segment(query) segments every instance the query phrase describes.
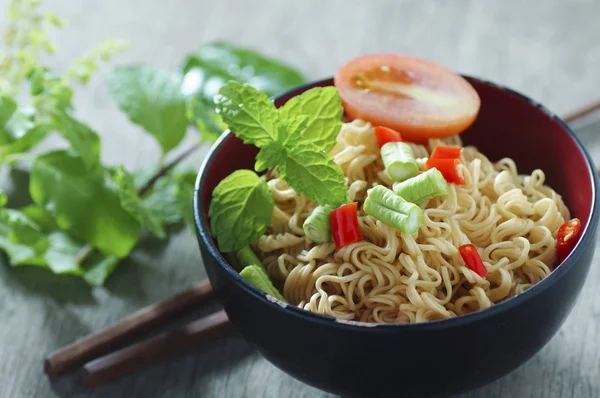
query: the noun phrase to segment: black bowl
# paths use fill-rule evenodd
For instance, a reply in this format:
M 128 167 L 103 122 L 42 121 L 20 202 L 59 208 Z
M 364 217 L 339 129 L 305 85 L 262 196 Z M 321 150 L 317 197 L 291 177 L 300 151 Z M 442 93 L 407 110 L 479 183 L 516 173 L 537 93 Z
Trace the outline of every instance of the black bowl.
M 548 184 L 562 194 L 573 215 L 581 219 L 584 226 L 583 236 L 569 257 L 546 278 L 528 290 L 488 309 L 450 319 L 417 324 L 377 325 L 343 321 L 311 313 L 270 298 L 243 280 L 218 250 L 210 232 L 207 214 L 212 192 L 217 183 L 236 169 L 253 167 L 257 148 L 244 144 L 231 133 L 221 136 L 206 158 L 197 179 L 194 203 L 196 230 L 205 268 L 218 297 L 234 326 L 262 355 L 279 368 L 301 381 L 327 391 L 348 396 L 383 396 L 422 397 L 446 396 L 470 390 L 502 377 L 522 364 L 539 351 L 559 329 L 574 305 L 588 272 L 594 252 L 599 213 L 598 180 L 593 162 L 581 143 L 565 123 L 537 103 L 511 90 L 478 79 L 467 77 L 478 93 L 483 103 L 476 122 L 460 136 L 466 144 L 475 145 L 493 161 L 508 156 L 515 160 L 520 172 L 529 172 L 538 167 L 546 172 Z M 275 103 L 279 107 L 292 97 L 312 87 L 333 85 L 332 79 L 326 79 L 294 89 L 276 98 Z

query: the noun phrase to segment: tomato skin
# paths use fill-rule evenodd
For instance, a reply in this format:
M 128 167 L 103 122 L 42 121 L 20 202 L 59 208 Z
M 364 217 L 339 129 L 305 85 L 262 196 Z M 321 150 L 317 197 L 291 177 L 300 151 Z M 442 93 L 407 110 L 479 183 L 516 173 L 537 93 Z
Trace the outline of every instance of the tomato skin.
M 581 230 L 582 226 L 581 222 L 577 217 L 568 221 L 560 227 L 557 233 L 557 261 L 559 264 L 563 262 L 573 249 L 578 241 L 581 234 Z
M 472 124 L 478 114 L 480 106 L 480 99 L 476 91 L 463 77 L 444 67 L 424 60 L 399 54 L 373 54 L 359 57 L 351 60 L 339 68 L 334 78 L 334 84 L 338 88 L 347 116 L 353 119 L 364 119 L 374 125 L 382 125 L 398 131 L 406 142 L 423 142 L 430 138 L 442 138 L 460 133 Z M 407 96 L 401 92 L 408 90 Z M 378 73 L 378 69 L 387 71 Z
M 342 206 L 334 210 L 330 214 L 331 227 L 333 238 L 338 249 L 362 239 L 362 234 L 358 223 L 357 212 L 358 202 L 352 202 L 352 203 Z
M 402 136 L 396 131 L 392 129 L 386 127 L 380 126 L 376 126 L 378 127 L 374 127 L 374 132 L 376 136 L 378 144 L 380 148 L 384 145 L 389 142 L 402 142 Z

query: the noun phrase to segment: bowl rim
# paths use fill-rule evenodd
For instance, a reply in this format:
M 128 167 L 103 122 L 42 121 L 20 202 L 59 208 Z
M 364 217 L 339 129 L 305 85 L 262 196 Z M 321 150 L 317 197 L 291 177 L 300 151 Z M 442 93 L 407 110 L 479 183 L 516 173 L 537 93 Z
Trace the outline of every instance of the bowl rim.
M 577 263 L 585 248 L 594 243 L 592 239 L 600 217 L 600 196 L 598 192 L 600 181 L 592 158 L 581 141 L 567 123 L 544 106 L 519 92 L 499 84 L 478 77 L 462 74 L 464 78 L 507 92 L 525 101 L 558 122 L 561 126 L 575 142 L 586 162 L 588 174 L 592 181 L 592 208 L 580 239 L 567 258 L 546 277 L 525 291 L 488 308 L 463 315 L 450 318 L 417 323 L 403 323 L 397 324 L 361 322 L 338 319 L 332 316 L 314 313 L 285 302 L 266 294 L 243 279 L 224 257 L 213 242 L 209 226 L 202 215 L 204 211 L 202 204 L 201 195 L 208 168 L 225 142 L 234 135 L 230 130 L 222 134 L 209 150 L 198 173 L 195 185 L 193 202 L 194 222 L 197 236 L 207 249 L 209 254 L 224 271 L 229 280 L 246 293 L 251 295 L 272 307 L 274 311 L 281 311 L 309 322 L 347 329 L 372 330 L 391 332 L 406 329 L 433 330 L 461 326 L 490 318 L 540 294 L 555 284 Z M 333 85 L 333 77 L 308 82 L 294 87 L 272 98 L 274 102 L 281 98 L 296 96 L 312 87 Z

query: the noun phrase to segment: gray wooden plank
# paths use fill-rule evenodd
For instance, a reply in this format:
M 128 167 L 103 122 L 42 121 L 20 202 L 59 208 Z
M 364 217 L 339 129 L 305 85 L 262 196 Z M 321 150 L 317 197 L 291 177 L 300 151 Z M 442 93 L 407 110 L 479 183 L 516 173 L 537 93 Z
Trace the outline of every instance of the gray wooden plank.
M 120 37 L 131 42 L 131 51 L 119 58 L 118 63 L 142 62 L 174 70 L 183 55 L 210 40 L 221 39 L 256 48 L 301 68 L 309 78 L 327 77 L 344 61 L 360 53 L 386 51 L 405 52 L 440 62 L 456 70 L 498 81 L 541 101 L 560 114 L 598 97 L 600 82 L 600 24 L 596 23 L 600 10 L 599 0 L 537 0 L 527 1 L 457 0 L 453 1 L 333 0 L 328 1 L 226 0 L 217 1 L 195 0 L 118 0 L 88 1 L 48 0 L 48 6 L 69 19 L 69 27 L 56 36 L 62 52 L 51 63 L 62 71 L 74 58 L 105 37 Z M 0 332 L 0 397 L 164 397 L 325 397 L 329 395 L 292 379 L 259 356 L 239 335 L 228 337 L 109 385 L 91 390 L 82 387 L 74 374 L 51 383 L 42 375 L 41 359 L 47 353 L 83 335 L 107 325 L 145 305 L 164 299 L 205 277 L 194 238 L 184 229 L 162 246 L 149 242 L 120 267 L 104 288 L 90 289 L 76 279 L 54 277 L 36 269 L 13 269 L 0 265 L 0 317 L 6 321 Z M 508 376 L 464 397 L 600 397 L 600 364 L 597 359 L 600 348 L 600 293 L 592 283 L 600 277 L 598 267 L 593 267 L 579 303 L 560 332 L 536 357 Z M 87 89 L 76 90 L 78 113 L 101 133 L 104 144 L 103 159 L 110 163 L 123 162 L 129 168 L 151 166 L 159 157 L 159 147 L 123 116 L 109 98 L 103 81 L 108 69 L 104 67 Z M 579 132 L 596 159 L 600 160 L 600 121 L 580 127 Z M 0 179 L 13 193 L 27 188 L 22 174 L 4 171 Z M 208 148 L 204 148 L 189 163 L 197 167 Z M 0 0 L 0 10 L 4 10 L 8 0 Z

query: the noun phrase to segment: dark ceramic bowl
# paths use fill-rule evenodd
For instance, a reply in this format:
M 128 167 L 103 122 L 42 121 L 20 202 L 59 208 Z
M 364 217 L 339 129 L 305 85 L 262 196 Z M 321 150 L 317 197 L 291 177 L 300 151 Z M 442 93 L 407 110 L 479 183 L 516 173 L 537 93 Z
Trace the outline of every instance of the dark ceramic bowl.
M 475 123 L 461 135 L 465 143 L 476 146 L 493 161 L 509 156 L 515 160 L 521 173 L 540 168 L 547 174 L 547 183 L 562 194 L 573 215 L 581 219 L 584 228 L 582 237 L 569 257 L 545 279 L 525 292 L 485 310 L 450 319 L 417 324 L 376 325 L 342 322 L 330 317 L 314 314 L 272 299 L 244 281 L 218 250 L 209 230 L 208 209 L 212 192 L 218 182 L 238 168 L 252 169 L 257 151 L 253 146 L 245 145 L 231 133 L 222 136 L 205 159 L 197 180 L 194 201 L 195 220 L 199 244 L 207 273 L 219 299 L 236 329 L 269 361 L 295 378 L 326 391 L 349 396 L 377 396 L 428 397 L 452 395 L 479 387 L 509 373 L 536 354 L 557 332 L 574 305 L 587 275 L 593 257 L 599 212 L 598 178 L 591 158 L 569 127 L 545 108 L 516 92 L 482 80 L 467 77 L 482 99 L 481 111 Z M 332 85 L 333 81 L 329 79 L 299 87 L 275 98 L 277 107 L 311 87 Z

